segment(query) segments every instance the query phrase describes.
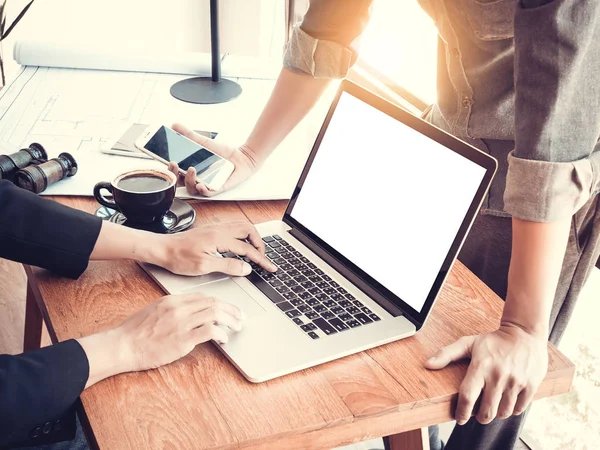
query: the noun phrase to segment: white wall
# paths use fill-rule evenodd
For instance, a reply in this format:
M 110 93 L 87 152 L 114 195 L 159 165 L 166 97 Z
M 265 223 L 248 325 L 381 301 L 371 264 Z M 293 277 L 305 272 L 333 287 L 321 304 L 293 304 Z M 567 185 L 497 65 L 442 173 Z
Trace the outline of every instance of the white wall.
M 209 0 L 37 0 L 3 45 L 4 58 L 8 66 L 8 72 L 16 70 L 16 65 L 12 61 L 12 48 L 16 39 L 29 39 L 70 42 L 80 45 L 88 43 L 95 46 L 102 45 L 129 49 L 133 52 L 139 49 L 149 49 L 181 51 L 201 51 L 206 52 L 210 51 Z M 275 57 L 281 55 L 285 25 L 284 0 L 220 0 L 221 51 L 234 54 L 267 57 Z M 23 0 L 11 0 L 8 5 L 6 22 L 10 23 L 27 1 Z
M 125 48 L 134 52 L 138 49 L 209 52 L 209 0 L 36 0 L 23 20 L 2 46 L 9 76 L 19 68 L 12 61 L 12 47 L 16 39 L 38 39 Z M 363 36 L 361 56 L 371 64 L 379 68 L 400 84 L 428 102 L 436 99 L 435 85 L 437 33 L 433 24 L 419 7 L 416 0 L 376 0 L 374 5 L 371 23 Z M 222 52 L 263 57 L 279 57 L 283 49 L 285 26 L 285 0 L 220 0 Z M 28 0 L 9 0 L 7 22 L 11 22 Z M 302 14 L 307 0 L 298 0 L 297 10 Z

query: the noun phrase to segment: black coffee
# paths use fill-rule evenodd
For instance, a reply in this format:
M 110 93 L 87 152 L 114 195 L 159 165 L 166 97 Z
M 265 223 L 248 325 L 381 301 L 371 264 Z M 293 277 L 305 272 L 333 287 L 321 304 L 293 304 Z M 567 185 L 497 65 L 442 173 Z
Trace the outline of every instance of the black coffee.
M 142 193 L 159 191 L 168 187 L 171 183 L 170 181 L 162 177 L 148 174 L 141 174 L 137 175 L 133 175 L 119 180 L 117 186 L 119 188 L 129 192 L 138 193 Z

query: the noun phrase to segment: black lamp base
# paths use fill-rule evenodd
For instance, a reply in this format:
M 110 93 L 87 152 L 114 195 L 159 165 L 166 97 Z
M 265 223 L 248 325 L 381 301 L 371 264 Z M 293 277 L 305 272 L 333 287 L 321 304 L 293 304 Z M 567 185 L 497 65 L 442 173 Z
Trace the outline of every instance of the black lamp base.
M 211 77 L 196 77 L 179 81 L 172 86 L 170 90 L 171 95 L 176 98 L 183 101 L 196 104 L 212 104 L 228 102 L 236 98 L 241 94 L 242 90 L 241 86 L 237 83 L 233 81 L 221 78 L 220 81 L 213 81 Z

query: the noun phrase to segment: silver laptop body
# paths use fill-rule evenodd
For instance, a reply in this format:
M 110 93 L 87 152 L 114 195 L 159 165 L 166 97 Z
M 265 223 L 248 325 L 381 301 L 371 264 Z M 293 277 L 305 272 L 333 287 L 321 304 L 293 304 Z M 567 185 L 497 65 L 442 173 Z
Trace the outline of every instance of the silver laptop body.
M 258 224 L 257 229 L 266 242 L 268 254 L 280 268 L 274 276 L 258 268 L 248 277 L 229 277 L 218 273 L 197 277 L 181 277 L 151 265 L 141 265 L 168 294 L 199 292 L 237 305 L 246 315 L 244 329 L 238 333 L 230 331 L 229 343 L 217 346 L 250 382 L 261 382 L 413 335 L 424 325 L 442 285 L 475 218 L 498 165 L 493 158 L 350 82 L 343 81 L 333 102 L 282 220 Z

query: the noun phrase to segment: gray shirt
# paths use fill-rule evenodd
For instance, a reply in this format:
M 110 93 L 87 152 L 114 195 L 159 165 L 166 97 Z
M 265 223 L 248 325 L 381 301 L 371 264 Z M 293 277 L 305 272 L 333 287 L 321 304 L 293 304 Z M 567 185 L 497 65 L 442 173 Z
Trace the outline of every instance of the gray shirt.
M 589 198 L 600 190 L 600 0 L 418 0 L 438 28 L 440 39 L 438 69 L 438 100 L 428 113 L 428 119 L 441 128 L 491 154 L 499 160 L 499 169 L 483 207 L 484 212 L 541 222 L 558 220 L 573 215 Z M 357 58 L 356 41 L 368 23 L 372 0 L 312 0 L 302 24 L 295 29 L 284 59 L 284 65 L 291 70 L 318 77 L 343 78 Z

